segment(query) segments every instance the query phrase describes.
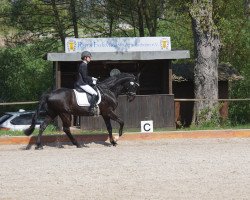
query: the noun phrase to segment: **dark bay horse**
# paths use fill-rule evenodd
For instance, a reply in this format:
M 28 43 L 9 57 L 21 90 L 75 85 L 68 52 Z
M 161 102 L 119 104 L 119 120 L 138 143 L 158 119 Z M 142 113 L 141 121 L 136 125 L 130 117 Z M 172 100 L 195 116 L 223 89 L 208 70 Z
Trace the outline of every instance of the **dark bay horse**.
M 36 144 L 36 149 L 42 149 L 41 138 L 44 131 L 48 125 L 54 118 L 58 116 L 61 118 L 63 126 L 63 130 L 67 135 L 73 144 L 79 148 L 81 146 L 73 136 L 70 131 L 72 115 L 81 116 L 89 116 L 88 107 L 78 106 L 74 92 L 72 89 L 60 88 L 42 96 L 39 102 L 39 105 L 35 113 L 32 118 L 31 126 L 23 132 L 28 136 L 31 135 L 35 128 L 35 124 L 41 109 L 45 110 L 46 114 L 45 120 L 43 122 L 40 126 L 39 132 Z M 101 101 L 99 105 L 100 110 L 100 114 L 104 120 L 109 134 L 109 138 L 112 145 L 118 145 L 112 134 L 111 119 L 119 123 L 120 126 L 119 131 L 119 136 L 121 136 L 123 131 L 124 122 L 114 112 L 118 105 L 118 101 L 117 99 L 120 94 L 126 94 L 128 101 L 132 101 L 135 98 L 136 92 L 139 86 L 139 78 L 131 74 L 125 73 L 121 73 L 110 77 L 99 83 L 97 86 L 100 91 L 101 95 Z

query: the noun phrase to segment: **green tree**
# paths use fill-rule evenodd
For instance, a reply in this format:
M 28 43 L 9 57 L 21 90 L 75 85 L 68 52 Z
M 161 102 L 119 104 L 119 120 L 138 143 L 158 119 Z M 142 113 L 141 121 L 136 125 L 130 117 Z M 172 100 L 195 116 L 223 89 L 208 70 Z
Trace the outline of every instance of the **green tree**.
M 218 0 L 213 2 L 213 19 L 215 27 L 217 27 L 219 33 L 221 46 L 219 57 L 220 62 L 229 63 L 240 72 L 241 75 L 245 77 L 244 80 L 233 82 L 230 85 L 230 98 L 249 98 L 250 78 L 249 54 L 250 50 L 250 35 L 249 31 L 250 27 L 249 22 L 249 0 L 241 0 L 237 1 L 231 0 Z M 193 5 L 191 0 L 181 1 L 169 0 L 170 9 L 167 11 L 168 17 L 163 24 L 166 28 L 171 27 L 170 30 L 176 30 L 174 35 L 169 31 L 171 35 L 173 46 L 191 50 L 191 57 L 190 61 L 194 61 L 195 57 L 193 53 L 196 49 L 190 44 L 193 38 L 190 34 L 191 23 L 190 23 L 187 15 L 189 7 Z M 230 120 L 235 123 L 250 122 L 250 115 L 249 102 L 233 102 L 229 104 L 230 108 Z
M 41 38 L 47 37 L 52 38 L 59 39 L 64 46 L 65 37 L 71 32 L 72 28 L 77 32 L 76 16 L 72 7 L 77 6 L 74 4 L 75 0 L 67 1 L 63 1 L 51 0 L 47 1 L 41 0 L 16 0 L 5 3 L 5 9 L 2 10 L 0 15 L 4 18 L 4 24 L 9 27 L 15 27 L 14 37 L 8 37 L 8 43 L 12 44 L 32 42 Z M 76 34 L 78 33 L 72 32 Z
M 231 83 L 230 92 L 231 98 L 250 98 L 250 59 L 249 55 L 250 49 L 250 36 L 249 29 L 250 31 L 249 8 L 249 1 L 244 0 L 236 1 L 231 0 L 225 1 L 219 0 L 221 1 L 216 1 L 215 10 L 216 21 L 218 25 L 221 34 L 222 46 L 220 55 L 220 59 L 224 62 L 230 63 L 233 67 L 237 69 L 244 78 L 244 80 L 237 81 Z M 230 103 L 230 108 L 229 113 L 231 122 L 236 123 L 250 123 L 250 105 L 249 101 L 247 102 L 234 102 Z
M 0 93 L 0 102 L 21 101 L 25 101 L 36 100 L 40 97 L 41 93 L 45 91 L 53 85 L 53 69 L 50 63 L 42 58 L 42 56 L 37 53 L 33 53 L 40 51 L 38 46 L 36 45 L 27 46 L 27 47 L 22 46 L 13 48 L 4 48 L 0 49 L 0 86 L 1 84 Z

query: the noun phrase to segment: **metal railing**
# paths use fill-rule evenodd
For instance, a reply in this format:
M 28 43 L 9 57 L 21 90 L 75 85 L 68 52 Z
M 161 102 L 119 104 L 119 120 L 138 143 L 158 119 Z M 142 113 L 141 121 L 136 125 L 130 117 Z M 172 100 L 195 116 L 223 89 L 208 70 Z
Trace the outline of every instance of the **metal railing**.
M 27 102 L 14 102 L 4 103 L 0 103 L 0 107 L 2 105 L 22 105 L 35 104 L 39 102 L 37 101 L 31 101 Z
M 175 103 L 177 100 L 177 102 L 181 102 L 182 100 L 182 102 L 195 101 L 193 102 L 198 101 L 250 101 L 250 98 L 245 98 L 247 99 L 174 99 Z

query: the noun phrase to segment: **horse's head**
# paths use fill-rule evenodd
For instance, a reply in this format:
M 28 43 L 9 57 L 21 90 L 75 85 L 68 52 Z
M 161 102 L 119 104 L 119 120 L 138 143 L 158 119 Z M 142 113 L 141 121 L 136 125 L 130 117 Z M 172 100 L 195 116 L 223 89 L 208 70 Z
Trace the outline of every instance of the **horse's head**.
M 135 98 L 136 92 L 139 86 L 139 74 L 137 77 L 131 74 L 127 73 L 119 73 L 115 75 L 110 77 L 103 81 L 99 84 L 100 87 L 109 89 L 111 91 L 117 96 L 123 94 L 127 95 L 127 97 L 128 101 L 132 101 Z
M 127 96 L 127 100 L 130 102 L 134 100 L 136 95 L 137 89 L 138 89 L 140 85 L 139 84 L 139 76 L 138 78 L 134 76 L 131 79 L 124 83 L 124 92 Z

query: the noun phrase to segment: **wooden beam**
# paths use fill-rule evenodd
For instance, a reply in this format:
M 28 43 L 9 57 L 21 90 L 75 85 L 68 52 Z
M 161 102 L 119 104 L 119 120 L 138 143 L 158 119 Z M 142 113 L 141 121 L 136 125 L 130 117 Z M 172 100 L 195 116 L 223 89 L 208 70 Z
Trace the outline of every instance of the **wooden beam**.
M 169 67 L 168 65 L 169 69 L 168 67 L 169 71 L 169 94 L 173 94 L 172 81 L 172 60 L 169 60 Z
M 61 87 L 61 69 L 60 62 L 56 61 L 55 64 L 55 83 L 56 89 Z
M 55 61 L 54 65 L 55 63 L 55 89 L 61 88 L 61 68 L 60 63 L 59 61 Z M 56 120 L 55 120 L 60 131 L 62 131 L 62 122 L 60 118 L 58 117 L 56 117 Z
M 162 68 L 162 94 L 168 94 L 168 68 L 169 62 L 166 60 L 164 60 L 162 64 L 163 65 Z

